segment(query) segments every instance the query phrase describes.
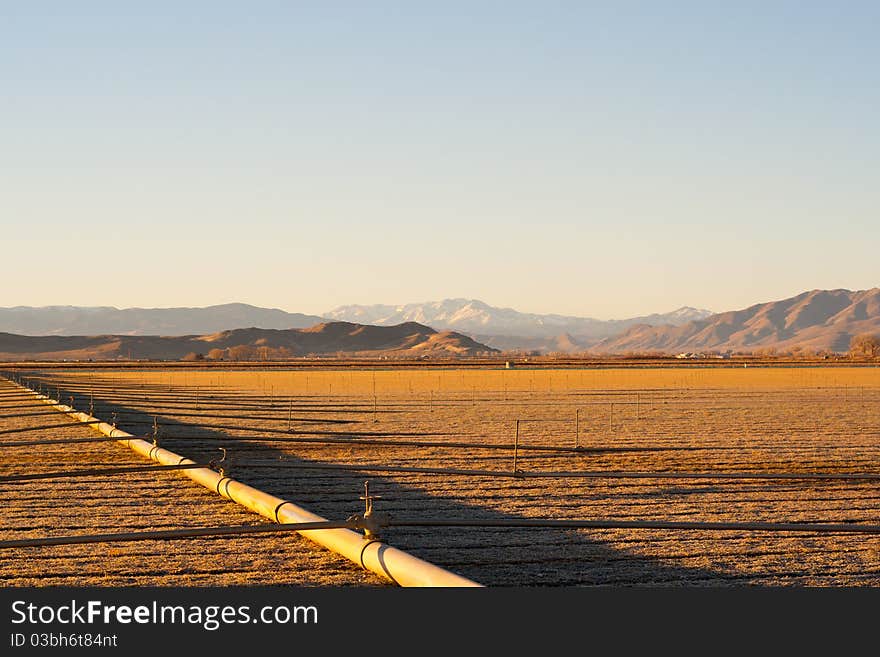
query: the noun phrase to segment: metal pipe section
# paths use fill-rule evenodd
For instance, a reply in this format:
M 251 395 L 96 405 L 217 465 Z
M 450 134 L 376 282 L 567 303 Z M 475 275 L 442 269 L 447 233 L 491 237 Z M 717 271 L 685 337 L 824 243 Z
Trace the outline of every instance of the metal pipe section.
M 367 540 L 363 535 L 348 529 L 299 530 L 301 535 L 381 576 L 401 586 L 414 587 L 465 587 L 482 586 L 477 583 L 374 539 Z M 207 488 L 277 523 L 309 523 L 330 521 L 288 501 L 271 495 L 235 480 L 207 467 L 181 471 L 189 478 Z M 59 411 L 89 425 L 139 454 L 162 465 L 194 465 L 194 461 L 141 439 L 98 419 L 36 392 L 30 391 L 36 398 Z

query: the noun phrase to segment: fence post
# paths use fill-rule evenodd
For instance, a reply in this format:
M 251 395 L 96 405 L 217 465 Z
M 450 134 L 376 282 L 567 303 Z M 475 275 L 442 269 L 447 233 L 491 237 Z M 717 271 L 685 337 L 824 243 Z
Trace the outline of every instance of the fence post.
M 513 471 L 515 475 L 518 471 L 518 444 L 520 428 L 520 420 L 518 419 L 516 420 L 515 429 L 514 452 Z

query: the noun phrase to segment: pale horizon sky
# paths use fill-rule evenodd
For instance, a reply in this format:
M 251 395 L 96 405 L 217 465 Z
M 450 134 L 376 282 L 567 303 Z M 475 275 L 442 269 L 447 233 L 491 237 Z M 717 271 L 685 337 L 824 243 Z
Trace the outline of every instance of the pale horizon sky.
M 342 304 L 398 304 L 463 296 L 524 311 L 618 319 L 690 305 L 723 312 L 820 288 L 868 289 L 880 285 L 880 131 L 876 112 L 880 104 L 880 4 L 872 2 L 373 2 L 57 2 L 0 3 L 0 202 L 2 307 L 58 305 L 137 307 L 203 306 L 235 301 L 317 315 Z

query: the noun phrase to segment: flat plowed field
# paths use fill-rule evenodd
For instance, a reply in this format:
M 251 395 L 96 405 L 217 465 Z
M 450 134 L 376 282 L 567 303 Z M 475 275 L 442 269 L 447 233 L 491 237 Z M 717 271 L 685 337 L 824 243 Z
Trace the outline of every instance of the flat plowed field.
M 280 585 L 323 586 L 386 585 L 385 581 L 293 533 L 222 538 L 207 538 L 46 547 L 5 550 L 0 559 L 0 586 L 183 586 Z M 109 477 L 96 476 L 0 484 L 0 540 L 260 523 L 263 519 L 209 491 L 176 472 L 148 472 Z M 38 473 L 145 465 L 145 459 L 116 443 L 85 443 L 12 446 L 21 442 L 90 438 L 101 435 L 27 395 L 0 383 L 0 476 L 27 473 Z M 38 429 L 43 426 L 63 424 L 71 426 Z
M 337 521 L 362 509 L 363 482 L 369 479 L 377 508 L 401 520 L 465 520 L 475 527 L 388 527 L 383 540 L 485 585 L 617 586 L 880 585 L 880 535 L 736 530 L 511 528 L 486 525 L 517 519 L 880 524 L 880 482 L 875 478 L 795 478 L 804 475 L 880 474 L 880 368 L 741 368 L 734 369 L 566 370 L 349 369 L 246 371 L 35 371 L 26 375 L 58 397 L 138 435 L 150 435 L 157 421 L 162 446 L 204 463 L 226 448 L 229 475 Z M 0 575 L 7 584 L 105 583 L 210 584 L 235 583 L 301 583 L 342 586 L 381 583 L 362 570 L 293 534 L 63 548 L 32 548 L 3 561 Z M 264 520 L 195 485 L 178 472 L 2 486 L 1 538 L 141 528 L 257 523 Z M 4 450 L 2 473 L 145 462 L 113 443 Z M 0 416 L 48 408 L 2 387 Z M 93 435 L 91 428 L 76 427 L 23 434 L 0 434 L 0 443 L 27 438 Z M 2 429 L 60 421 L 58 415 L 0 419 Z

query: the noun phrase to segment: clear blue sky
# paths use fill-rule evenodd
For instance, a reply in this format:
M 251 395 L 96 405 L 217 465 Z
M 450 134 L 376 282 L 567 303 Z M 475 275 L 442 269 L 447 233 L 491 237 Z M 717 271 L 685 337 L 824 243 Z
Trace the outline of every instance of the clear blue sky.
M 161 2 L 0 2 L 0 194 L 2 306 L 59 304 L 137 306 L 205 305 L 236 300 L 315 314 L 344 303 L 397 303 L 463 296 L 522 310 L 612 318 L 672 309 L 687 304 L 723 311 L 819 288 L 880 286 L 880 128 L 880 2 Z

